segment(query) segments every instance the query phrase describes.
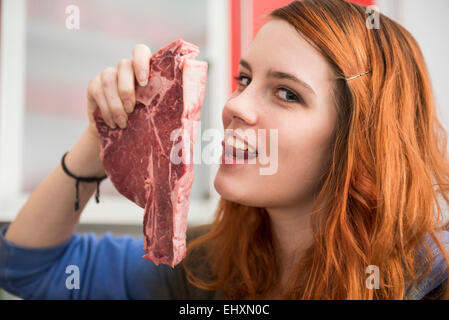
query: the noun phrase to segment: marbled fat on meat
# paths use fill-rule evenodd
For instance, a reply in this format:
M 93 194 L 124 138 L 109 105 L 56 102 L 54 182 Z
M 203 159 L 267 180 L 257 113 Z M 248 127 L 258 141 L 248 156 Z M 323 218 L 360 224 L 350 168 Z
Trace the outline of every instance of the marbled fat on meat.
M 153 261 L 156 265 L 163 264 L 174 266 L 181 262 L 186 253 L 186 233 L 190 191 L 193 180 L 193 148 L 196 138 L 205 91 L 208 65 L 203 61 L 195 60 L 199 53 L 199 47 L 179 39 L 162 48 L 150 58 L 150 74 L 147 86 L 143 87 L 136 85 L 136 105 L 134 111 L 128 115 L 128 123 L 126 129 L 111 129 L 105 122 L 98 108 L 94 113 L 94 117 L 101 142 L 100 154 L 106 173 L 117 190 L 128 199 L 145 209 L 143 226 L 145 258 Z M 181 143 L 189 149 L 182 149 L 179 154 L 183 159 L 189 158 L 191 162 L 174 163 L 170 158 L 173 146 Z M 174 141 L 170 141 L 170 134 L 175 130 L 182 130 L 181 136 Z

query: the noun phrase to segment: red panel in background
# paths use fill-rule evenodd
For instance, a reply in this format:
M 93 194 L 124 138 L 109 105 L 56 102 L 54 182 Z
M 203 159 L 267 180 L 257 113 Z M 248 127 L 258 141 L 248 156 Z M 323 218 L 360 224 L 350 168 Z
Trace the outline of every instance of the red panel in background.
M 375 4 L 375 1 L 373 0 L 346 0 L 353 3 L 355 3 L 366 6 L 373 5 Z
M 276 9 L 287 5 L 294 1 L 290 0 L 253 0 L 253 36 L 255 36 L 260 28 L 266 21 L 266 19 L 263 19 L 261 16 L 269 13 Z
M 241 0 L 230 0 L 230 24 L 231 28 L 230 32 L 231 56 L 231 68 L 232 76 L 237 75 L 238 71 L 238 65 L 241 54 Z M 275 9 L 286 5 L 292 2 L 292 0 L 252 0 L 253 8 L 252 7 L 253 31 L 253 36 L 255 36 L 260 28 L 266 21 L 261 16 L 269 13 Z M 366 6 L 375 4 L 375 0 L 346 0 L 348 1 Z M 231 94 L 236 88 L 236 83 L 231 77 Z
M 230 0 L 230 17 L 231 19 L 230 24 L 231 28 L 230 37 L 231 37 L 229 42 L 231 46 L 231 73 L 232 71 L 231 78 L 231 94 L 235 90 L 236 86 L 235 82 L 232 78 L 232 76 L 237 74 L 239 61 L 241 54 L 241 28 L 240 23 L 241 19 L 240 14 L 241 9 L 240 6 L 240 0 Z

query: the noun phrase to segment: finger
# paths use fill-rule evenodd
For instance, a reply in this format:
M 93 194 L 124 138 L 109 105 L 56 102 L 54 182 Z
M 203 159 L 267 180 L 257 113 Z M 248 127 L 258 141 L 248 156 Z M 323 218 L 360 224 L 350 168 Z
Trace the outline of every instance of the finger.
M 146 45 L 142 44 L 138 44 L 132 49 L 133 59 L 133 63 L 134 71 L 137 80 L 140 86 L 146 86 L 148 82 L 149 72 L 149 66 L 151 55 L 151 51 Z
M 117 128 L 112 118 L 112 115 L 109 110 L 106 99 L 104 96 L 103 91 L 101 85 L 101 81 L 100 76 L 96 76 L 90 81 L 87 92 L 88 108 L 88 112 L 90 120 L 93 121 L 93 113 L 97 107 L 99 107 L 103 118 L 107 125 L 113 128 Z
M 117 70 L 114 68 L 106 68 L 101 74 L 101 79 L 103 91 L 105 97 L 110 111 L 112 115 L 112 118 L 117 125 L 119 125 L 122 129 L 126 127 L 127 118 L 127 114 L 124 109 L 123 105 L 118 93 L 117 78 Z
M 126 112 L 130 114 L 133 110 L 135 105 L 135 95 L 134 76 L 134 72 L 131 60 L 127 59 L 122 59 L 118 64 L 117 68 L 118 86 L 118 90 L 119 96 L 124 106 Z

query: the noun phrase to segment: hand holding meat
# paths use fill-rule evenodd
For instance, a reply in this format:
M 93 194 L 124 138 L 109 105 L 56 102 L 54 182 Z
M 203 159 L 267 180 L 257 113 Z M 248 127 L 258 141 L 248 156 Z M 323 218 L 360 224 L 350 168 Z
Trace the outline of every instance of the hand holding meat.
M 133 59 L 123 59 L 119 61 L 116 68 L 110 67 L 104 69 L 101 73 L 90 80 L 87 91 L 89 125 L 89 129 L 97 136 L 97 131 L 93 115 L 94 112 L 98 107 L 106 124 L 111 128 L 125 128 L 128 121 L 128 114 L 133 111 L 136 103 L 135 90 L 136 85 L 144 86 L 148 83 L 149 69 L 149 64 L 151 56 L 151 51 L 146 45 L 138 44 L 132 50 Z

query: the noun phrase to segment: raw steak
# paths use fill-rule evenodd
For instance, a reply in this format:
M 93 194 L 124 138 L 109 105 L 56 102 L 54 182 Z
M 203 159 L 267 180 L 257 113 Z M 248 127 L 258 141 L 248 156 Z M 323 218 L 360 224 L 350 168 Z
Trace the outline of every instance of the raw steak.
M 153 261 L 156 265 L 165 264 L 173 267 L 183 260 L 186 253 L 186 233 L 189 204 L 188 200 L 194 175 L 193 168 L 193 147 L 200 118 L 200 112 L 204 99 L 208 66 L 206 62 L 194 60 L 199 53 L 199 47 L 179 39 L 162 48 L 151 56 L 149 81 L 145 88 L 136 84 L 136 106 L 133 112 L 128 115 L 128 123 L 126 129 L 111 129 L 104 121 L 98 108 L 94 114 L 96 125 L 101 141 L 101 149 L 100 156 L 107 174 L 116 189 L 128 199 L 145 209 L 143 224 L 145 259 Z M 170 157 L 176 145 L 179 157 L 185 161 L 176 164 Z M 177 129 L 183 130 L 177 140 L 171 139 L 170 134 Z

